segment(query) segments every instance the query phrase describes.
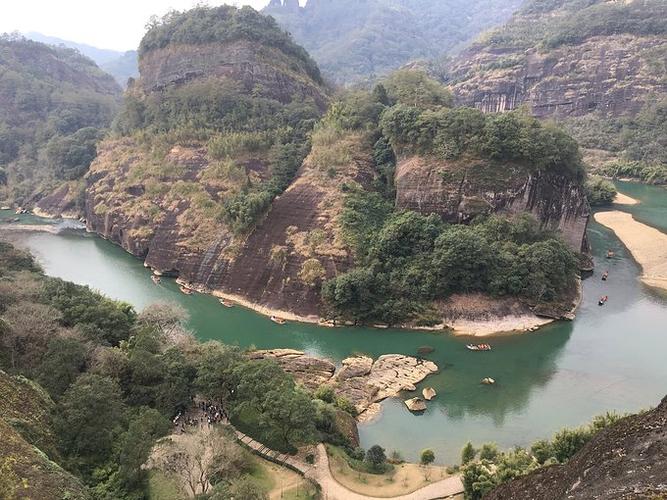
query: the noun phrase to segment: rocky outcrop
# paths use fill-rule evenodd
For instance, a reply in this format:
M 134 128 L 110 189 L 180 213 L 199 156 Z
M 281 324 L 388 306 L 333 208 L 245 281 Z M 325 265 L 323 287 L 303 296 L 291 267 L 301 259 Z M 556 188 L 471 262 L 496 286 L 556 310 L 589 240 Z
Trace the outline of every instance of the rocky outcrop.
M 248 355 L 252 359 L 272 359 L 278 362 L 283 369 L 294 376 L 296 381 L 313 391 L 323 384 L 331 384 L 338 396 L 346 398 L 355 406 L 360 419 L 368 418 L 365 412 L 377 410 L 376 403 L 391 397 L 396 397 L 401 391 L 416 391 L 415 385 L 439 370 L 437 365 L 430 361 L 409 356 L 394 354 L 382 355 L 376 361 L 366 356 L 356 356 L 344 359 L 339 370 L 330 362 L 309 356 L 301 351 L 286 349 L 275 350 L 254 351 Z
M 501 168 L 487 161 L 466 159 L 453 162 L 448 162 L 417 156 L 411 156 L 401 160 L 398 165 L 395 178 L 397 206 L 427 214 L 434 213 L 453 223 L 470 222 L 476 215 L 500 212 L 512 214 L 532 213 L 545 229 L 559 231 L 572 249 L 579 252 L 587 250 L 586 231 L 590 210 L 582 185 L 563 176 L 533 173 L 518 165 L 505 165 Z
M 171 44 L 164 48 L 152 50 L 142 55 L 139 61 L 140 78 L 137 83 L 146 94 L 161 91 L 175 85 L 182 85 L 195 80 L 207 79 L 232 81 L 241 86 L 243 91 L 249 93 L 260 89 L 263 94 L 286 104 L 295 100 L 313 98 L 320 108 L 324 108 L 327 99 L 321 87 L 303 76 L 307 68 L 300 67 L 297 61 L 279 50 L 247 40 L 238 40 L 230 43 L 213 43 L 192 45 L 180 44 Z
M 666 92 L 662 76 L 651 69 L 648 58 L 666 45 L 661 37 L 640 37 L 629 35 L 592 37 L 577 45 L 566 45 L 550 51 L 543 51 L 533 48 L 527 50 L 501 49 L 475 45 L 457 58 L 451 67 L 449 76 L 453 82 L 452 88 L 459 102 L 487 112 L 500 112 L 514 109 L 527 103 L 536 117 L 560 117 L 580 116 L 595 112 L 616 116 L 638 112 L 647 96 L 655 92 Z
M 81 213 L 84 195 L 83 190 L 84 188 L 81 182 L 69 182 L 62 185 L 54 191 L 38 201 L 33 209 L 33 213 L 37 216 L 55 218 L 59 217 L 70 218 L 78 218 Z
M 569 500 L 663 498 L 667 495 L 667 397 L 658 407 L 648 412 L 628 417 L 600 432 L 580 451 L 564 465 L 548 466 L 502 485 L 485 496 L 485 500 Z

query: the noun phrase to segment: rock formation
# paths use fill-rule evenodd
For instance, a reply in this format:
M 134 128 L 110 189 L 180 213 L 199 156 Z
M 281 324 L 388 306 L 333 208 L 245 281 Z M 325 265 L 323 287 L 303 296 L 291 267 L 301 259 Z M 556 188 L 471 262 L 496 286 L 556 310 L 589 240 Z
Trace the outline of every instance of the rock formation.
M 508 166 L 500 170 L 495 166 L 483 161 L 464 161 L 452 162 L 438 161 L 418 156 L 409 156 L 399 162 L 396 172 L 396 203 L 398 207 L 418 211 L 425 214 L 434 213 L 441 215 L 445 220 L 455 223 L 468 222 L 478 215 L 499 212 L 514 214 L 526 212 L 532 213 L 545 229 L 560 231 L 571 248 L 579 252 L 587 250 L 586 231 L 590 210 L 583 188 L 565 177 L 550 175 L 530 174 L 525 168 Z
M 309 356 L 301 351 L 286 349 L 255 351 L 249 354 L 250 359 L 275 359 L 283 369 L 294 376 L 295 380 L 311 390 L 325 384 L 332 384 L 337 395 L 346 398 L 355 406 L 360 420 L 369 419 L 378 408 L 376 404 L 387 398 L 396 397 L 401 391 L 416 391 L 415 385 L 423 380 L 429 375 L 438 371 L 438 367 L 433 362 L 414 357 L 394 354 L 381 355 L 376 361 L 366 356 L 356 356 L 344 359 L 339 370 L 330 362 Z
M 658 407 L 647 412 L 628 417 L 601 431 L 580 451 L 564 465 L 554 465 L 542 468 L 526 476 L 515 479 L 497 488 L 485 496 L 486 500 L 566 500 L 663 498 L 667 493 L 667 397 Z

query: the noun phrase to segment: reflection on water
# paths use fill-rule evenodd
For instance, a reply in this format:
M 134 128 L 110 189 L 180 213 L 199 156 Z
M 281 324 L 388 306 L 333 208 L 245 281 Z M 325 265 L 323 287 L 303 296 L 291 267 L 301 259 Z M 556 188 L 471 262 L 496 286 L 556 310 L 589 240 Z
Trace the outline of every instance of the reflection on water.
M 665 294 L 649 289 L 637 281 L 638 269 L 619 240 L 607 229 L 592 221 L 589 232 L 596 260 L 596 273 L 584 281 L 584 300 L 575 321 L 554 323 L 535 333 L 493 338 L 493 352 L 469 352 L 464 345 L 471 340 L 438 333 L 352 328 L 329 329 L 294 323 L 280 326 L 244 308 L 223 308 L 213 296 L 183 296 L 171 279 L 156 287 L 149 279 L 150 273 L 139 261 L 104 240 L 81 232 L 67 232 L 60 235 L 37 233 L 23 235 L 23 241 L 35 254 L 48 274 L 91 286 L 112 297 L 133 303 L 139 309 L 155 301 L 176 301 L 186 307 L 191 317 L 190 325 L 200 339 L 218 339 L 226 343 L 262 348 L 285 347 L 299 349 L 337 361 L 356 352 L 376 356 L 387 353 L 416 354 L 420 346 L 430 345 L 436 350 L 425 357 L 435 361 L 442 370 L 423 383 L 434 387 L 439 394 L 421 417 L 410 414 L 399 399 L 383 402 L 383 414 L 376 421 L 360 426 L 363 447 L 378 443 L 389 449 L 399 449 L 407 459 L 415 459 L 422 448 L 433 447 L 440 462 L 456 462 L 461 448 L 468 440 L 478 443 L 493 441 L 504 447 L 526 444 L 549 435 L 564 426 L 578 425 L 607 410 L 632 411 L 657 403 L 667 390 L 667 363 L 663 362 L 667 343 L 667 300 Z M 645 203 L 624 208 L 667 231 L 667 194 L 662 188 L 621 184 L 621 191 Z M 480 379 L 489 376 L 498 380 L 495 386 L 480 385 Z M 609 295 L 609 303 L 601 308 L 596 302 L 601 295 Z M 617 253 L 611 261 L 604 257 L 609 247 Z M 599 275 L 609 269 L 609 281 L 602 282 Z

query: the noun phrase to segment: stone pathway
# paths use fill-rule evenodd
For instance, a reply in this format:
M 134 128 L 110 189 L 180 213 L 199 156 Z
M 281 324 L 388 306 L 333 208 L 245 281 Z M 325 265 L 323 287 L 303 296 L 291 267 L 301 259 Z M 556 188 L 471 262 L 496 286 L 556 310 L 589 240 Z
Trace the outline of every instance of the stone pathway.
M 322 492 L 322 499 L 327 500 L 381 500 L 380 497 L 374 497 L 358 494 L 348 489 L 336 481 L 330 471 L 328 456 L 324 445 L 320 443 L 317 447 L 316 460 L 313 465 L 304 463 L 292 457 L 270 449 L 241 432 L 236 430 L 237 439 L 244 445 L 250 448 L 260 455 L 276 463 L 295 469 L 309 479 L 320 485 Z M 410 494 L 390 498 L 394 500 L 431 500 L 447 498 L 463 492 L 463 486 L 459 476 L 453 476 L 428 485 Z

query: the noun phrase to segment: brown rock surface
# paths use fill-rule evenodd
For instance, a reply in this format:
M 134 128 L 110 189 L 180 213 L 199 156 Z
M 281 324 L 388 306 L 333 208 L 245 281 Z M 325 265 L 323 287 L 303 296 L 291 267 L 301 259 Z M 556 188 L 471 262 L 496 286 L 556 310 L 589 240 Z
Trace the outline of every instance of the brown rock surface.
M 275 359 L 286 372 L 292 374 L 296 381 L 313 390 L 325 383 L 332 384 L 337 395 L 348 399 L 355 407 L 361 418 L 365 418 L 363 414 L 371 408 L 375 411 L 377 407 L 373 404 L 390 397 L 394 397 L 403 391 L 415 391 L 415 385 L 423 380 L 429 375 L 438 371 L 437 365 L 430 361 L 414 357 L 395 354 L 383 355 L 374 361 L 368 356 L 353 356 L 342 361 L 342 368 L 334 374 L 336 367 L 332 363 L 309 356 L 302 352 L 289 349 L 276 349 L 250 352 L 250 359 Z
M 617 499 L 622 500 L 663 498 L 667 497 L 667 397 L 658 407 L 645 413 L 628 417 L 597 434 L 586 446 L 564 465 L 549 466 L 500 486 L 485 496 L 485 500 L 598 500 Z
M 425 214 L 434 213 L 453 223 L 468 222 L 478 215 L 499 212 L 514 214 L 528 212 L 534 215 L 545 229 L 560 231 L 568 244 L 576 251 L 587 250 L 586 231 L 590 210 L 583 188 L 578 184 L 564 177 L 544 174 L 532 174 L 523 167 L 506 165 L 501 168 L 486 161 L 468 159 L 450 162 L 417 156 L 410 156 L 400 160 L 396 172 L 396 203 L 398 207 L 417 211 Z

